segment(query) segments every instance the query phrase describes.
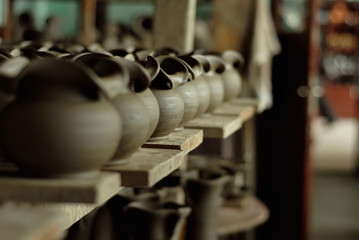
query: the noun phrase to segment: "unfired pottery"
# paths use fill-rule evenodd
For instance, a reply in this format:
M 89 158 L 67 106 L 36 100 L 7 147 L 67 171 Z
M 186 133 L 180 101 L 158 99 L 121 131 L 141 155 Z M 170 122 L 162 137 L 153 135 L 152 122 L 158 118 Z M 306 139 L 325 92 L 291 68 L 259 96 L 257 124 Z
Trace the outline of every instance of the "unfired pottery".
M 213 57 L 198 55 L 193 55 L 193 57 L 201 63 L 203 67 L 204 72 L 202 76 L 206 81 L 209 87 L 210 91 L 210 101 L 206 113 L 210 113 L 213 111 L 223 103 L 224 95 L 224 88 L 222 80 L 218 73 L 223 73 L 224 69 L 224 65 L 221 65 L 222 62 L 216 61 L 217 59 Z
M 150 120 L 145 107 L 141 100 L 134 94 L 136 88 L 139 93 L 148 87 L 148 79 L 130 79 L 128 69 L 116 60 L 101 54 L 84 54 L 76 58 L 76 61 L 80 61 L 90 67 L 102 80 L 109 91 L 118 91 L 118 93 L 111 101 L 120 114 L 122 122 L 122 130 L 121 141 L 111 163 L 118 163 L 122 162 L 132 154 L 146 141 L 149 134 Z
M 18 84 L 16 100 L 5 107 L 0 121 L 1 135 L 1 140 L 6 156 L 12 161 L 26 174 L 38 177 L 71 177 L 92 176 L 101 166 L 112 158 L 118 145 L 121 133 L 121 119 L 115 108 L 103 96 L 106 91 L 101 86 L 101 81 L 93 74 L 83 66 L 54 59 L 34 60 L 17 78 Z
M 183 56 L 179 58 L 184 61 L 192 72 L 193 78 L 193 82 L 197 90 L 199 102 L 199 105 L 197 113 L 194 117 L 196 117 L 195 118 L 200 116 L 207 111 L 208 108 L 210 103 L 210 89 L 203 75 L 204 72 L 203 67 L 199 61 L 198 61 L 194 58 L 190 56 Z
M 186 218 L 191 211 L 189 207 L 178 205 L 174 203 L 164 203 L 154 202 L 150 203 L 138 202 L 134 202 L 129 204 L 126 210 L 126 214 L 128 221 L 128 228 L 130 229 L 131 235 L 133 240 L 179 240 L 182 229 Z
M 192 81 L 190 81 L 190 73 L 186 67 L 179 58 L 171 56 L 161 56 L 156 58 L 159 62 L 162 70 L 175 79 L 172 81 L 177 81 L 178 86 L 177 91 L 180 93 L 184 103 L 184 113 L 181 121 L 177 127 L 179 128 L 183 128 L 184 124 L 193 119 L 196 115 L 198 111 L 199 105 L 198 91 Z
M 159 122 L 155 130 L 150 139 L 150 140 L 154 140 L 158 138 L 163 138 L 167 136 L 177 127 L 178 127 L 183 118 L 184 110 L 184 102 L 182 97 L 177 88 L 182 85 L 184 81 L 188 79 L 188 72 L 184 73 L 180 68 L 178 72 L 178 70 L 170 67 L 179 62 L 174 59 L 166 58 L 168 59 L 162 61 L 161 67 L 159 71 L 152 81 L 150 87 L 153 93 L 156 98 L 159 105 L 160 111 L 160 115 Z M 168 71 L 171 69 L 173 71 Z
M 217 240 L 216 228 L 217 212 L 222 202 L 221 196 L 224 184 L 228 181 L 228 177 L 224 175 L 219 175 L 215 173 L 207 172 L 200 172 L 200 178 L 187 180 L 186 186 L 189 205 L 192 209 L 192 211 L 188 219 L 187 223 L 186 240 Z
M 159 121 L 159 106 L 157 101 L 151 90 L 147 87 L 143 92 L 141 85 L 139 88 L 139 93 L 136 86 L 134 86 L 134 91 L 136 92 L 136 96 L 141 100 L 145 107 L 150 121 L 148 134 L 146 140 L 150 138 L 156 128 Z M 116 57 L 115 59 L 121 64 L 126 67 L 129 72 L 131 81 L 135 83 L 142 82 L 138 79 L 143 79 L 148 82 L 151 80 L 150 74 L 143 66 L 138 63 L 134 62 L 121 58 Z
M 237 52 L 233 50 L 227 50 L 222 53 L 222 58 L 224 59 L 225 63 L 225 70 L 221 75 L 224 85 L 224 101 L 228 101 L 238 96 L 241 90 L 242 83 L 242 79 L 240 73 L 240 68 L 243 63 L 244 60 L 242 56 Z

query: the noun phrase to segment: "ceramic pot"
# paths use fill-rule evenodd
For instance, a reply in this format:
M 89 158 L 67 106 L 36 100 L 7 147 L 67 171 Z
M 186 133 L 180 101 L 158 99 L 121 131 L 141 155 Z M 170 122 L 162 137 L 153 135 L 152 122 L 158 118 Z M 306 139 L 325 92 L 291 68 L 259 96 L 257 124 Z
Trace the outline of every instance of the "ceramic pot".
M 228 101 L 238 96 L 241 90 L 242 83 L 242 79 L 240 73 L 240 68 L 242 65 L 244 61 L 243 57 L 237 52 L 233 50 L 227 50 L 222 53 L 222 57 L 225 62 L 225 70 L 221 75 L 223 81 L 224 87 L 224 101 Z
M 6 156 L 15 163 L 25 174 L 38 177 L 72 177 L 91 176 L 96 173 L 101 166 L 112 158 L 119 143 L 121 132 L 121 119 L 115 108 L 103 96 L 108 93 L 103 87 L 100 80 L 86 68 L 77 64 L 69 63 L 53 59 L 33 61 L 20 75 L 17 79 L 18 83 L 16 100 L 5 107 L 0 121 L 1 139 Z
M 129 71 L 126 67 L 118 61 L 102 54 L 90 54 L 86 53 L 77 57 L 74 61 L 79 61 L 90 67 L 101 79 L 109 92 L 118 92 L 111 100 L 113 105 L 117 110 L 121 116 L 122 128 L 121 142 L 118 147 L 116 152 L 110 164 L 114 164 L 124 162 L 125 159 L 129 157 L 146 141 L 149 134 L 150 120 L 148 116 L 146 108 L 139 98 L 135 94 L 135 89 L 139 92 L 144 90 L 148 85 L 148 79 L 138 78 L 130 79 Z
M 189 207 L 179 205 L 172 203 L 143 203 L 135 202 L 130 204 L 129 204 L 126 210 L 126 214 L 128 221 L 128 228 L 130 229 L 131 235 L 133 240 L 147 239 L 148 240 L 179 240 L 182 229 L 186 218 L 191 211 Z
M 159 121 L 159 106 L 157 101 L 154 95 L 151 90 L 147 88 L 143 91 L 137 91 L 137 87 L 134 85 L 134 91 L 136 92 L 136 96 L 140 99 L 146 108 L 150 123 L 149 124 L 149 128 L 148 133 L 146 139 L 149 139 L 155 130 Z M 149 72 L 141 65 L 135 62 L 130 61 L 122 58 L 116 58 L 116 60 L 122 65 L 126 67 L 129 72 L 131 81 L 135 83 L 146 81 L 148 82 L 152 80 Z M 142 87 L 140 85 L 139 90 L 142 90 Z M 144 79 L 141 81 L 138 79 Z
M 222 66 L 221 62 L 216 60 L 219 60 L 211 56 L 193 55 L 193 57 L 201 63 L 203 67 L 204 72 L 202 75 L 203 77 L 206 81 L 208 85 L 210 92 L 210 98 L 209 105 L 207 109 L 206 113 L 210 113 L 213 111 L 223 103 L 224 97 L 224 88 L 222 80 L 218 73 L 220 73 L 224 71 L 224 63 Z
M 194 58 L 190 56 L 183 56 L 179 58 L 184 61 L 187 66 L 187 67 L 192 73 L 194 86 L 196 87 L 198 95 L 199 103 L 199 105 L 197 113 L 194 117 L 195 118 L 200 116 L 206 112 L 209 106 L 210 102 L 210 90 L 209 86 L 204 77 L 202 74 L 204 73 L 203 66 Z
M 169 75 L 175 79 L 172 81 L 177 81 L 178 86 L 177 90 L 180 94 L 183 100 L 184 104 L 184 111 L 183 116 L 181 121 L 177 127 L 180 129 L 189 121 L 193 119 L 196 115 L 198 111 L 199 105 L 198 91 L 192 81 L 190 81 L 190 74 L 187 68 L 179 58 L 171 56 L 161 56 L 156 58 L 159 62 L 162 70 Z
M 30 62 L 27 58 L 23 57 L 14 57 L 16 58 L 12 58 L 8 59 L 0 64 L 0 113 L 4 107 L 15 99 L 16 85 L 17 85 L 15 80 L 20 73 Z
M 189 217 L 187 223 L 186 239 L 191 240 L 213 240 L 217 239 L 216 228 L 216 218 L 218 210 L 222 202 L 221 196 L 224 184 L 228 181 L 227 176 L 220 175 L 207 172 L 200 172 L 200 179 L 190 179 L 186 181 L 186 186 L 189 205 L 192 209 L 192 212 Z
M 179 126 L 183 118 L 184 112 L 184 102 L 182 97 L 177 88 L 182 85 L 185 80 L 188 79 L 188 72 L 183 72 L 183 69 L 178 70 L 170 67 L 178 63 L 178 61 L 174 59 L 167 58 L 166 60 L 162 60 L 160 69 L 152 81 L 150 86 L 151 90 L 156 98 L 159 105 L 160 112 L 160 116 L 158 124 L 150 140 L 167 137 L 175 128 Z M 168 71 L 171 69 L 173 71 Z M 147 58 L 151 58 L 150 56 Z

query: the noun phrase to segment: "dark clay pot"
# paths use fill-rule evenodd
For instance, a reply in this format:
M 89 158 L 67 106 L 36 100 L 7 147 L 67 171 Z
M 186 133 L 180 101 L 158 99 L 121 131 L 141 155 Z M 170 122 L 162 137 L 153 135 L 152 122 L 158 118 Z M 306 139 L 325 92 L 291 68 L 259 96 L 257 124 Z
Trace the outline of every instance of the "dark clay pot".
M 171 59 L 162 60 L 162 61 L 160 70 L 154 78 L 151 83 L 151 89 L 158 102 L 160 110 L 160 115 L 159 122 L 150 140 L 154 140 L 158 138 L 163 138 L 168 136 L 175 128 L 179 126 L 183 118 L 184 112 L 184 101 L 181 95 L 178 90 L 178 87 L 182 85 L 186 78 L 188 80 L 188 73 L 184 73 L 182 69 L 171 68 L 172 65 L 178 64 L 178 60 Z
M 211 56 L 193 55 L 193 57 L 199 61 L 202 65 L 204 70 L 203 77 L 206 81 L 208 85 L 210 92 L 210 101 L 206 113 L 209 113 L 213 111 L 223 103 L 224 97 L 224 88 L 222 80 L 219 74 L 223 72 L 225 68 L 224 69 L 224 65 L 222 61 L 216 61 L 219 60 L 215 57 Z
M 17 79 L 18 83 L 16 100 L 4 108 L 0 124 L 1 132 L 1 139 L 6 156 L 12 161 L 26 174 L 38 177 L 77 177 L 93 175 L 101 166 L 112 158 L 119 143 L 121 132 L 121 119 L 115 108 L 103 96 L 108 93 L 103 87 L 100 80 L 84 66 L 53 59 L 33 61 L 20 75 Z
M 135 89 L 139 92 L 147 88 L 148 84 L 148 79 L 137 78 L 131 79 L 127 68 L 121 62 L 107 56 L 100 54 L 87 54 L 87 53 L 77 57 L 75 60 L 83 63 L 90 67 L 100 78 L 108 89 L 108 91 L 116 93 L 111 101 L 113 105 L 117 110 L 121 116 L 122 128 L 121 142 L 110 164 L 114 164 L 122 162 L 132 154 L 146 141 L 149 134 L 150 120 L 144 105 L 135 93 Z
M 236 97 L 240 94 L 242 83 L 242 79 L 240 73 L 240 68 L 242 65 L 244 61 L 243 57 L 237 52 L 233 50 L 227 50 L 222 53 L 222 57 L 225 62 L 225 70 L 221 75 L 223 81 L 224 87 L 224 101 L 228 101 Z
M 130 229 L 131 235 L 133 240 L 141 240 L 145 239 L 150 240 L 178 240 L 186 218 L 191 211 L 189 207 L 183 206 L 177 204 L 171 203 L 151 203 L 136 202 L 129 204 L 126 210 L 126 214 L 128 221 L 128 228 Z
M 209 173 L 203 173 L 205 174 L 200 173 L 200 179 L 188 179 L 186 185 L 187 193 L 189 204 L 192 209 L 192 212 L 189 217 L 187 223 L 186 240 L 213 240 L 217 239 L 216 228 L 217 213 L 222 201 L 221 196 L 224 186 L 228 180 L 227 176 Z
M 155 97 L 151 90 L 147 87 L 143 92 L 141 86 L 139 86 L 139 92 L 135 85 L 134 90 L 136 92 L 136 96 L 141 100 L 145 107 L 150 121 L 149 126 L 148 134 L 147 135 L 146 140 L 149 139 L 155 130 L 159 121 L 159 115 L 160 115 L 158 102 Z M 146 81 L 150 83 L 152 76 L 150 75 L 151 71 L 147 71 L 143 66 L 138 63 L 134 62 L 121 58 L 115 57 L 116 61 L 117 61 L 122 65 L 126 67 L 129 72 L 131 81 L 135 83 Z M 157 64 L 158 70 L 159 72 L 159 67 Z M 156 61 L 154 62 L 159 64 Z
M 204 71 L 203 67 L 199 61 L 194 58 L 190 56 L 184 56 L 180 57 L 181 61 L 182 59 L 191 73 L 193 79 L 193 83 L 197 90 L 199 102 L 199 105 L 197 113 L 194 117 L 195 118 L 200 116 L 207 111 L 208 108 L 210 103 L 210 89 L 208 84 L 203 76 L 204 72 Z
M 189 81 L 190 79 L 190 74 L 186 66 L 182 62 L 179 58 L 171 56 L 161 56 L 156 58 L 159 62 L 162 70 L 173 78 L 173 80 L 178 86 L 177 90 L 180 94 L 183 100 L 184 104 L 184 111 L 182 119 L 177 127 L 181 128 L 189 121 L 193 119 L 196 115 L 198 111 L 199 105 L 199 101 L 197 89 L 193 83 Z

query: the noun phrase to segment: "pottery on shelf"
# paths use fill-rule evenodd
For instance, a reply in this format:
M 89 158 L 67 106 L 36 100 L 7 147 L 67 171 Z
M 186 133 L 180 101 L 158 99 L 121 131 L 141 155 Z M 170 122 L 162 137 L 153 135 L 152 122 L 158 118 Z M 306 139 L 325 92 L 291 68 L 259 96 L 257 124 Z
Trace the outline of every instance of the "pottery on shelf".
M 236 97 L 240 94 L 242 83 L 242 78 L 240 72 L 240 68 L 243 64 L 244 60 L 241 54 L 233 50 L 227 50 L 222 53 L 222 58 L 225 62 L 225 70 L 221 75 L 224 85 L 224 101 L 228 101 Z
M 197 55 L 191 55 L 202 64 L 204 72 L 202 75 L 206 81 L 209 87 L 210 91 L 210 101 L 206 113 L 210 113 L 212 112 L 223 103 L 224 97 L 224 88 L 222 80 L 219 74 L 223 72 L 225 68 L 223 62 L 218 59 L 218 57 L 212 56 L 204 56 L 195 54 Z
M 183 99 L 181 95 L 177 90 L 179 86 L 183 85 L 183 82 L 188 79 L 188 72 L 183 72 L 183 69 L 172 68 L 173 65 L 177 65 L 178 61 L 171 58 L 167 58 L 162 60 L 159 71 L 151 82 L 150 88 L 156 98 L 159 105 L 160 112 L 160 116 L 158 124 L 155 130 L 150 139 L 150 141 L 155 139 L 167 137 L 175 128 L 179 126 L 183 118 L 184 110 L 184 103 Z M 154 60 L 155 59 L 148 55 L 147 59 L 150 59 Z
M 176 57 L 170 56 L 161 56 L 156 58 L 159 61 L 161 69 L 171 77 L 177 82 L 178 86 L 177 90 L 180 94 L 183 100 L 184 104 L 184 113 L 181 121 L 177 127 L 179 128 L 183 128 L 184 124 L 191 120 L 195 117 L 198 112 L 199 104 L 198 92 L 193 82 L 194 81 L 190 81 L 190 73 L 187 68 L 184 64 L 182 60 Z
M 227 176 L 208 171 L 200 171 L 199 178 L 197 179 L 187 179 L 186 186 L 189 205 L 193 210 L 188 218 L 187 224 L 186 239 L 189 240 L 218 240 L 216 232 L 216 218 L 218 210 L 222 202 L 221 194 L 224 186 L 228 180 Z
M 141 240 L 145 239 L 150 240 L 179 240 L 185 221 L 191 210 L 189 207 L 173 203 L 147 202 L 133 202 L 126 207 L 126 216 L 128 220 L 128 227 L 130 231 L 130 234 L 133 240 Z
M 210 102 L 210 88 L 203 75 L 204 71 L 203 67 L 199 61 L 194 58 L 190 56 L 181 56 L 180 59 L 183 60 L 187 67 L 191 72 L 194 81 L 193 82 L 197 90 L 199 102 L 199 105 L 197 113 L 194 117 L 196 117 L 195 118 L 200 116 L 206 112 L 209 106 Z
M 118 111 L 121 117 L 122 129 L 121 142 L 110 164 L 119 163 L 123 162 L 127 158 L 131 156 L 147 139 L 149 134 L 150 120 L 145 107 L 141 100 L 136 96 L 135 91 L 140 92 L 146 89 L 148 85 L 148 79 L 144 78 L 137 78 L 133 75 L 131 80 L 128 69 L 124 65 L 112 58 L 101 54 L 86 53 L 77 57 L 74 61 L 79 61 L 90 67 L 99 77 L 110 92 L 114 91 L 118 93 L 111 101 L 113 105 Z
M 39 177 L 78 177 L 93 176 L 103 164 L 107 162 L 113 157 L 119 142 L 121 134 L 121 120 L 117 111 L 104 96 L 108 94 L 98 78 L 84 66 L 55 59 L 47 59 L 45 60 L 34 60 L 24 69 L 16 80 L 18 84 L 16 92 L 16 100 L 5 107 L 1 116 L 0 124 L 1 134 L 1 141 L 6 157 L 17 165 L 21 171 L 28 175 Z
M 134 85 L 134 91 L 136 92 L 136 96 L 141 100 L 145 107 L 150 120 L 148 133 L 146 139 L 149 139 L 155 130 L 159 121 L 159 115 L 160 115 L 158 103 L 154 95 L 151 90 L 147 88 L 143 91 L 137 91 L 137 87 Z M 151 80 L 150 72 L 148 71 L 138 63 L 127 60 L 119 57 L 115 57 L 116 61 L 117 61 L 122 65 L 126 67 L 129 72 L 131 81 L 132 81 L 136 84 L 138 82 L 142 82 L 138 79 L 146 79 L 147 82 Z M 140 86 L 139 90 L 142 90 L 142 87 Z

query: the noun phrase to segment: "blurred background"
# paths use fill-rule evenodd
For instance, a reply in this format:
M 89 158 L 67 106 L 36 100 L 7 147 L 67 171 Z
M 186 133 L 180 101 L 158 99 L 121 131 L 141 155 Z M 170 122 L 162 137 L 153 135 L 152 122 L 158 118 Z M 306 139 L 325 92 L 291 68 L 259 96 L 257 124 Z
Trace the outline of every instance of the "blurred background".
M 359 239 L 359 217 L 358 116 L 359 36 L 359 1 L 351 0 L 273 0 L 268 2 L 281 47 L 281 52 L 273 58 L 272 73 L 272 83 L 273 105 L 260 114 L 257 120 L 257 165 L 256 184 L 257 194 L 268 206 L 271 212 L 270 220 L 256 231 L 257 239 L 272 239 L 355 240 Z M 5 28 L 8 17 L 8 1 L 0 0 L 0 36 L 18 41 L 37 38 L 54 41 L 78 41 L 81 30 L 81 1 L 41 0 L 31 1 L 21 0 L 13 1 L 12 29 Z M 250 49 L 256 27 L 254 23 L 260 1 L 242 0 L 198 1 L 195 47 L 216 50 L 232 48 L 239 50 L 248 61 L 252 53 Z M 108 49 L 123 47 L 151 47 L 152 16 L 155 10 L 154 5 L 151 1 L 98 1 L 96 8 L 96 30 L 94 39 Z M 30 29 L 32 34 L 23 34 Z

